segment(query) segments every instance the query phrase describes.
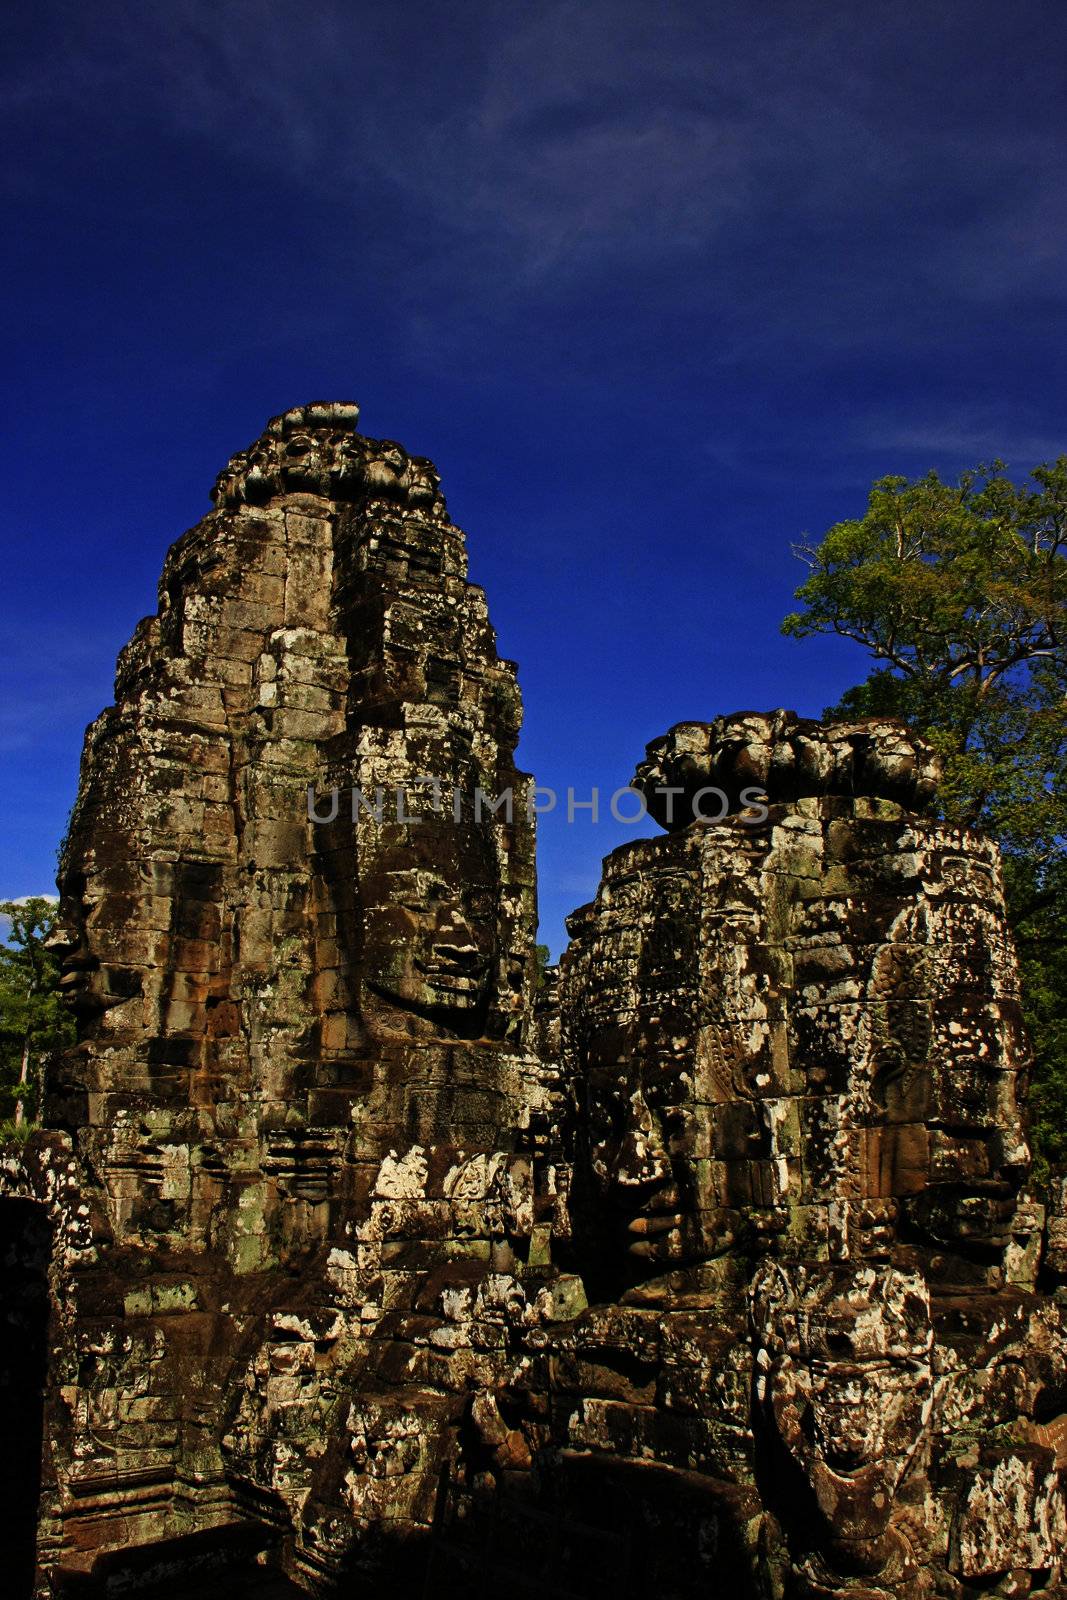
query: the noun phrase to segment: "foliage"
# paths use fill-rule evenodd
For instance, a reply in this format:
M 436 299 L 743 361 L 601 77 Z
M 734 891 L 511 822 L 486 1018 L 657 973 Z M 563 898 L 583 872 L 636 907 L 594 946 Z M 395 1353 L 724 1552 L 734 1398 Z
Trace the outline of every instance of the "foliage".
M 1035 1051 L 1035 1066 L 1030 1098 L 1033 1140 L 1038 1178 L 1048 1177 L 1050 1171 L 1067 1172 L 1067 861 L 1062 857 L 1044 873 L 1039 885 L 1028 862 L 1008 856 L 1005 861 L 1008 898 L 1021 965 L 1025 1017 Z
M 540 988 L 544 981 L 545 970 L 550 963 L 550 947 L 546 944 L 537 943 L 535 947 L 535 988 Z
M 10 1119 L 16 1129 L 33 1120 L 38 1107 L 43 1066 L 49 1056 L 73 1038 L 73 1027 L 59 996 L 59 960 L 46 944 L 57 914 L 55 903 L 36 896 L 22 901 L 0 901 L 0 915 L 11 924 L 7 942 L 0 944 L 0 1115 Z
M 13 1117 L 0 1121 L 0 1147 L 7 1145 L 21 1145 L 26 1143 L 37 1125 L 31 1120 L 24 1120 L 20 1122 Z
M 891 713 L 903 717 L 936 745 L 946 762 L 939 803 L 946 820 L 987 829 L 1003 846 L 1009 909 L 1020 954 L 1026 1014 L 1036 1054 L 1031 1106 L 1039 1173 L 1067 1168 L 1067 611 L 1067 455 L 1015 485 L 1000 462 L 964 474 L 957 486 L 943 482 L 935 471 L 914 482 L 898 476 L 874 483 L 864 517 L 835 524 L 817 545 L 798 547 L 811 572 L 796 594 L 805 608 L 786 617 L 782 631 L 797 638 L 832 632 L 864 645 L 879 665 L 825 714 L 839 719 Z

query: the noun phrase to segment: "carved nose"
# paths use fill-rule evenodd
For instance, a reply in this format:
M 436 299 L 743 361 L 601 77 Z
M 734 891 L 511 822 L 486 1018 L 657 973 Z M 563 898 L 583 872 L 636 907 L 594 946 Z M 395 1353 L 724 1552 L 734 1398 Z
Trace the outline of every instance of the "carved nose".
M 616 1183 L 627 1188 L 638 1188 L 661 1184 L 673 1175 L 663 1139 L 655 1119 L 640 1098 L 634 1105 L 635 1120 L 620 1143 L 613 1168 L 613 1176 Z
M 438 956 L 460 971 L 469 971 L 481 965 L 481 955 L 477 947 L 473 943 L 455 944 L 438 942 L 436 949 Z
M 56 923 L 43 942 L 46 949 L 56 956 L 60 956 L 75 951 L 79 945 L 79 939 L 70 925 L 65 923 Z
M 1022 1124 L 1017 1114 L 992 1136 L 990 1153 L 994 1167 L 1009 1183 L 1015 1179 L 1025 1180 L 1031 1161 L 1031 1152 L 1025 1137 Z

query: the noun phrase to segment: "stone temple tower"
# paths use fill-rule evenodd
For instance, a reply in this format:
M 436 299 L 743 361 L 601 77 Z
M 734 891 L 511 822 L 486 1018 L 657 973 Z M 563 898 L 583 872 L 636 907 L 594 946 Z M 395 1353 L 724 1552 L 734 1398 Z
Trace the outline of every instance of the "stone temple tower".
M 451 1270 L 469 1281 L 512 1260 L 552 1201 L 534 1161 L 547 1102 L 523 1038 L 533 976 L 534 858 L 525 779 L 513 766 L 521 712 L 513 665 L 498 658 L 482 591 L 467 581 L 464 536 L 450 521 L 432 463 L 356 433 L 357 407 L 333 403 L 303 406 L 281 415 L 219 475 L 212 512 L 176 542 L 165 561 L 157 614 L 141 623 L 119 659 L 114 702 L 88 730 L 79 793 L 61 868 L 65 984 L 79 1020 L 79 1041 L 50 1076 L 45 1122 L 72 1140 L 73 1174 L 94 1243 L 68 1262 L 64 1335 L 53 1366 L 46 1425 L 54 1440 L 43 1496 L 44 1560 L 62 1570 L 92 1566 L 104 1551 L 233 1522 L 235 1500 L 301 1544 L 297 1506 L 314 1522 L 317 1493 L 335 1517 L 353 1497 L 316 1452 L 330 1409 L 349 1405 L 341 1372 L 358 1369 L 367 1394 L 385 1320 L 410 1312 L 416 1268 L 442 1274 L 436 1301 L 420 1307 L 425 1338 Z M 426 1378 L 412 1407 L 434 1407 L 440 1387 Z M 307 1425 L 311 1455 L 298 1464 L 296 1413 Z M 225 1414 L 239 1390 L 246 1415 L 235 1435 Z M 330 1538 L 320 1530 L 311 1565 L 330 1565 Z M 310 1353 L 312 1380 L 294 1386 L 291 1374 Z M 280 1318 L 282 1355 L 262 1338 Z
M 90 727 L 61 875 L 62 983 L 78 1022 L 78 1042 L 48 1069 L 42 1130 L 0 1149 L 0 1493 L 15 1591 L 45 1600 L 221 1600 L 469 1594 L 474 1587 L 587 1600 L 975 1600 L 986 1594 L 1067 1600 L 1067 1179 L 1044 1205 L 1031 1183 L 1025 1108 L 1029 1056 L 996 844 L 937 820 L 934 752 L 893 719 L 827 726 L 780 710 L 677 724 L 649 746 L 632 782 L 665 832 L 613 851 L 594 900 L 574 913 L 559 972 L 536 973 L 533 823 L 515 756 L 521 706 L 430 462 L 355 432 L 356 407 L 332 402 L 286 411 L 219 475 L 212 510 L 168 552 L 158 605 L 119 658 L 114 704 Z

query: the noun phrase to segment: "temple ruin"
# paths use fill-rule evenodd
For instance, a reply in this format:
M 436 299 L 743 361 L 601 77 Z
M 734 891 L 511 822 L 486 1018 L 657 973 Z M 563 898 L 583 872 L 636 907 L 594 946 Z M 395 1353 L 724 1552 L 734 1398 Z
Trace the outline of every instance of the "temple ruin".
M 875 1600 L 1067 1594 L 1067 1195 L 1046 1209 L 1030 1191 L 1024 1091 L 1029 1063 L 996 845 L 937 821 L 935 755 L 896 721 L 829 726 L 773 710 L 680 724 L 650 744 L 633 781 L 666 831 L 612 852 L 594 902 L 574 912 L 560 969 L 538 974 L 532 781 L 514 767 L 522 704 L 430 461 L 356 432 L 357 407 L 329 402 L 286 411 L 219 474 L 212 509 L 166 556 L 156 615 L 142 622 L 118 661 L 114 702 L 90 728 L 60 878 L 64 981 L 79 1041 L 49 1070 L 41 1131 L 0 1153 L 0 1221 L 9 1322 L 0 1364 L 12 1426 L 7 1501 L 19 1584 L 35 1596 L 448 1595 L 491 1583 L 539 1596 Z

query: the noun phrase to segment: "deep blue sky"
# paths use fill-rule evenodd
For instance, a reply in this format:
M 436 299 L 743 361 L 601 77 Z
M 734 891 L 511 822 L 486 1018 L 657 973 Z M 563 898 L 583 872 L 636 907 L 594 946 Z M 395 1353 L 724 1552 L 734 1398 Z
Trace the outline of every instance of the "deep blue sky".
M 9 395 L 3 528 L 0 897 L 49 890 L 85 724 L 109 699 L 115 654 L 153 598 L 165 547 L 204 512 L 213 475 L 277 411 L 312 398 L 358 399 L 364 428 L 436 459 L 453 516 L 469 533 L 473 576 L 486 586 L 502 652 L 518 658 L 528 714 L 519 757 L 547 785 L 613 788 L 627 781 L 646 741 L 678 719 L 783 704 L 814 714 L 867 669 L 863 656 L 842 644 L 785 641 L 777 629 L 801 575 L 789 542 L 861 510 L 870 479 L 887 471 L 949 473 L 999 452 L 1019 472 L 1067 447 L 1064 371 L 1067 8 L 1058 0 L 869 4 L 592 0 L 571 4 L 399 4 L 81 0 L 9 11 L 2 79 L 6 276 L 2 315 Z M 550 818 L 541 825 L 542 936 L 559 952 L 564 913 L 594 892 L 601 854 L 635 830 Z

